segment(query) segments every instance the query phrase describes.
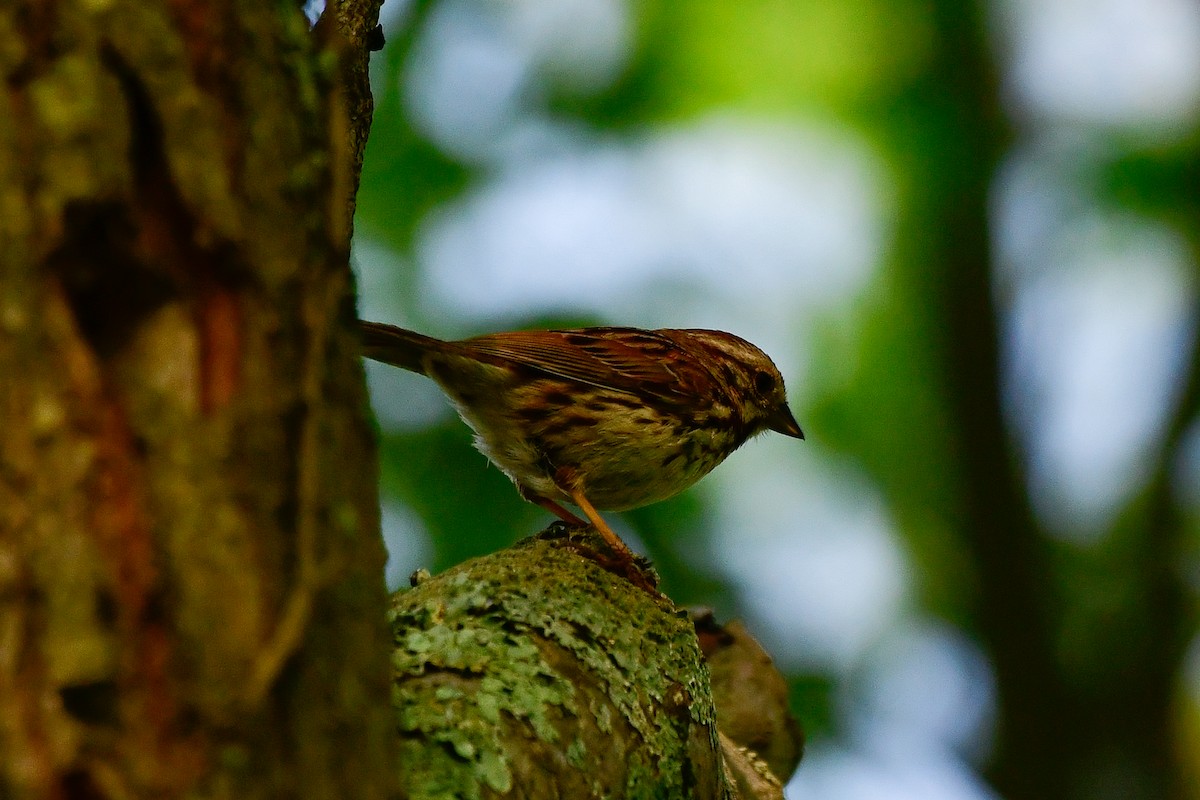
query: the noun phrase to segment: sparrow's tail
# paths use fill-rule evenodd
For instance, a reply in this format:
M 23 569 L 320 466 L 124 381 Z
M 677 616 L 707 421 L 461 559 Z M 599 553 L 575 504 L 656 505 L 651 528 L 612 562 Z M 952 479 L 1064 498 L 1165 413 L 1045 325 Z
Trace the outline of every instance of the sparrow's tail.
M 442 342 L 437 339 L 394 326 L 377 322 L 360 321 L 359 325 L 363 340 L 363 355 L 368 358 L 418 373 L 425 374 L 423 359 L 426 352 L 436 349 Z

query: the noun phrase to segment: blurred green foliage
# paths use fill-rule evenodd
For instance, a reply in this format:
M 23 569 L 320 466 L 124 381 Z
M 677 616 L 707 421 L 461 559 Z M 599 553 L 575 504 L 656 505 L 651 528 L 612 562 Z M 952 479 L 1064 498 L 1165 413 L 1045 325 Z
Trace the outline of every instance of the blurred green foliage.
M 612 83 L 585 91 L 549 71 L 540 77 L 540 110 L 611 136 L 718 114 L 844 125 L 876 149 L 890 174 L 889 248 L 871 285 L 850 307 L 816 314 L 801 327 L 810 351 L 802 422 L 823 446 L 855 463 L 876 483 L 913 562 L 917 606 L 965 631 L 988 654 L 996 674 L 1000 722 L 985 773 L 1007 797 L 1080 799 L 1113 774 L 1127 798 L 1198 797 L 1184 777 L 1196 768 L 1196 708 L 1184 699 L 1185 653 L 1194 634 L 1197 510 L 1177 506 L 1170 477 L 1198 411 L 1195 355 L 1160 449 L 1155 475 L 1095 546 L 1057 540 L 1042 529 L 1031 509 L 1025 470 L 1001 414 L 1002 316 L 993 279 L 995 252 L 988 218 L 996 172 L 1016 138 L 1000 101 L 998 47 L 988 36 L 993 6 L 944 0 L 769 0 L 748 3 L 636 1 L 630 5 L 630 53 Z M 487 167 L 455 160 L 422 135 L 409 117 L 404 94 L 414 46 L 439 2 L 410 4 L 375 73 L 377 107 L 359 199 L 358 233 L 395 250 L 412 268 L 394 275 L 400 307 L 413 327 L 453 329 L 423 297 L 413 240 L 429 213 L 489 179 Z M 471 448 L 469 430 L 448 418 L 428 429 L 385 434 L 383 491 L 418 513 L 434 545 L 434 571 L 506 545 L 544 525 L 546 513 L 521 501 L 505 477 Z M 1161 219 L 1188 239 L 1193 263 L 1200 243 L 1200 137 L 1149 147 L 1139 138 L 1103 133 L 1109 154 L 1093 203 Z M 707 510 L 698 494 L 621 515 L 652 556 L 672 597 L 735 612 L 738 597 L 716 574 L 698 574 L 694 552 L 705 547 Z M 812 738 L 838 735 L 838 675 L 797 674 L 792 683 L 793 702 Z M 495 320 L 496 328 L 594 324 L 601 321 L 547 308 L 537 319 Z

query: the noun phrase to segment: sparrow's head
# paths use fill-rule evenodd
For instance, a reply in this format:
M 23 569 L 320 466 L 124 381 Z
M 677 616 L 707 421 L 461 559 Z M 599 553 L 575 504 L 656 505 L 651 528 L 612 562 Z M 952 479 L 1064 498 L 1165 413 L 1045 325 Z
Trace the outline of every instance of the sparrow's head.
M 768 429 L 795 438 L 804 439 L 804 434 L 788 405 L 784 381 L 781 374 L 769 356 L 753 344 L 733 334 L 714 330 L 690 329 L 683 332 L 698 346 L 707 350 L 714 378 L 724 385 L 726 396 L 741 407 L 736 410 L 752 435 Z

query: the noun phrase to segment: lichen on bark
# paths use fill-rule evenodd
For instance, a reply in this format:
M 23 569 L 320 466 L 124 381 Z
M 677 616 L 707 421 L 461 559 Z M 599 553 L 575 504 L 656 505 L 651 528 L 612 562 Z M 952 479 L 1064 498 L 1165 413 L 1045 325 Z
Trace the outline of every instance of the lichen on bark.
M 393 701 L 402 744 L 402 780 L 409 798 L 525 796 L 529 797 L 720 798 L 728 795 L 719 755 L 709 681 L 690 618 L 664 598 L 655 597 L 605 570 L 580 550 L 599 545 L 591 540 L 539 535 L 497 554 L 468 562 L 393 596 L 389 618 L 395 639 Z

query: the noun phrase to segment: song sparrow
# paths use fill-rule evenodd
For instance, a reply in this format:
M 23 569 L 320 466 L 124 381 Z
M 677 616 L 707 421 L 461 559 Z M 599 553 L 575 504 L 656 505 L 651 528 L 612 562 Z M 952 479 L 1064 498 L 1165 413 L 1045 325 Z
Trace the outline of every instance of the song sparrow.
M 647 330 L 615 327 L 497 333 L 459 341 L 444 341 L 386 324 L 361 322 L 366 357 L 426 375 L 438 383 L 475 434 L 475 445 L 515 483 L 521 495 L 572 524 L 587 525 L 560 504 L 566 500 L 577 506 L 622 559 L 632 559 L 631 553 L 596 510 L 625 510 L 669 498 L 696 482 L 752 436 L 769 429 L 801 439 L 804 435 L 787 404 L 783 379 L 770 358 L 751 343 L 726 332 L 694 329 Z

